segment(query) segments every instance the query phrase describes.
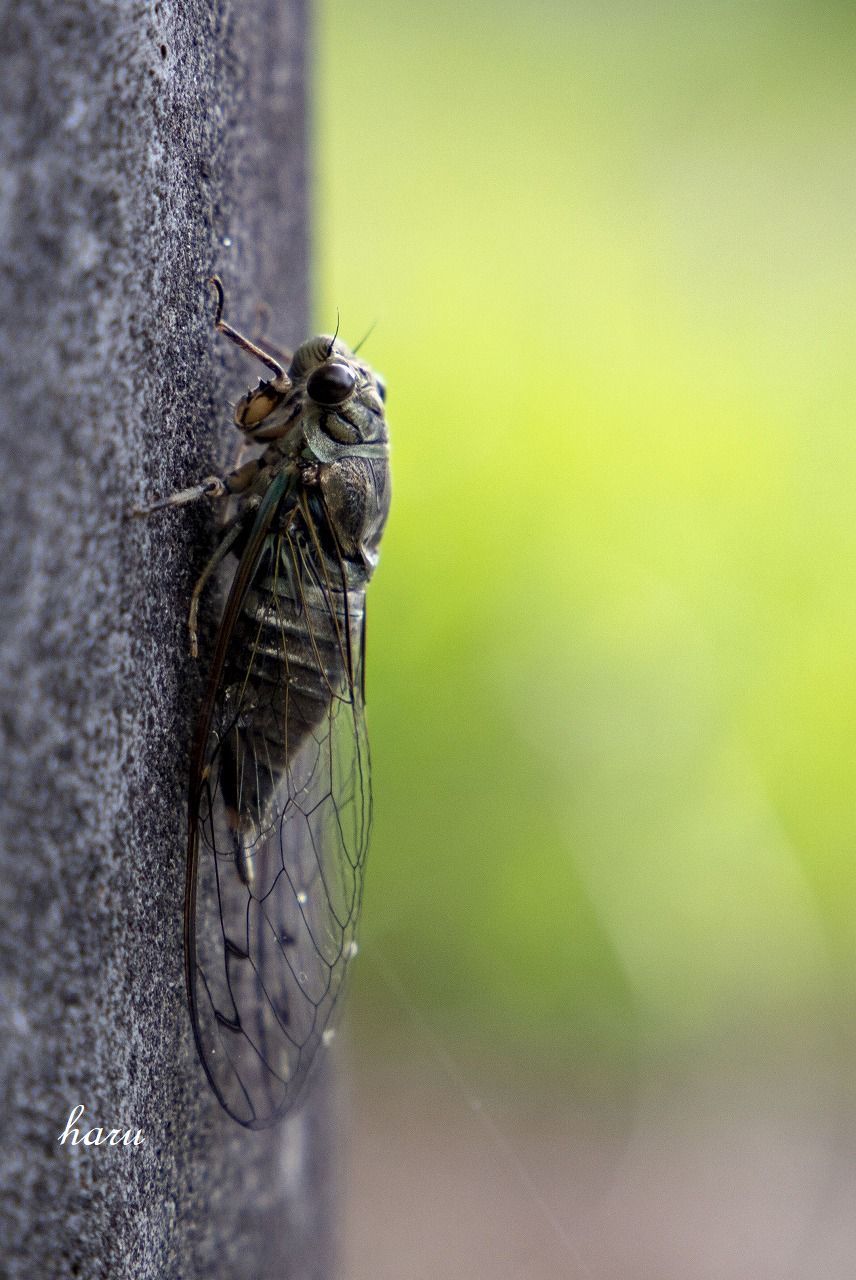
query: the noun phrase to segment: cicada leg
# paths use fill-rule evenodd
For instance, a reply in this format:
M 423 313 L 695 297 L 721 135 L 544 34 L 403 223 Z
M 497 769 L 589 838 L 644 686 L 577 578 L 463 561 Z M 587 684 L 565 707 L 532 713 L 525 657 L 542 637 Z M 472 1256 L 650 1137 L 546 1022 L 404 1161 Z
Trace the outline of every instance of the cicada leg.
M 193 589 L 188 616 L 188 627 L 191 657 L 198 658 L 198 612 L 201 595 L 209 579 L 232 548 L 241 533 L 248 512 L 259 504 L 248 502 L 247 506 L 225 525 L 223 532 L 224 535 L 214 552 L 206 564 Z
M 183 506 L 205 497 L 217 499 L 243 494 L 254 482 L 260 470 L 260 463 L 256 458 L 222 476 L 213 475 L 205 478 L 200 484 L 164 497 L 144 506 L 131 508 L 128 514 L 135 518 L 144 517 L 164 509 Z
M 217 296 L 217 310 L 214 323 L 216 330 L 224 335 L 237 346 L 258 359 L 274 372 L 274 378 L 272 384 L 277 391 L 284 392 L 292 385 L 283 367 L 272 353 L 243 335 L 222 319 L 225 300 L 223 285 L 218 276 L 213 275 L 208 282 L 215 288 Z
M 261 302 L 256 306 L 255 329 L 253 340 L 254 344 L 273 356 L 281 363 L 282 367 L 287 367 L 292 362 L 293 352 L 285 350 L 263 335 L 271 317 L 271 311 L 267 303 Z
M 186 505 L 198 500 L 203 497 L 219 498 L 227 495 L 230 491 L 224 478 L 213 475 L 205 478 L 200 484 L 174 493 L 144 506 L 131 508 L 128 514 L 133 518 L 144 517 L 164 509 Z

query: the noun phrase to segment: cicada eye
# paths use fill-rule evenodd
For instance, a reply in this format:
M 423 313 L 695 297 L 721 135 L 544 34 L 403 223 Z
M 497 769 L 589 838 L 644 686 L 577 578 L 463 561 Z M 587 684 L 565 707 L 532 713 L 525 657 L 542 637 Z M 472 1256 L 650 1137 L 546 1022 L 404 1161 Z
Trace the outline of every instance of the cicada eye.
M 333 360 L 321 365 L 310 376 L 306 385 L 308 394 L 318 404 L 330 407 L 343 403 L 352 392 L 356 384 L 356 376 L 350 366 L 342 362 Z
M 375 380 L 378 393 L 382 402 L 386 403 L 386 398 L 387 392 L 385 380 L 379 375 L 375 374 Z

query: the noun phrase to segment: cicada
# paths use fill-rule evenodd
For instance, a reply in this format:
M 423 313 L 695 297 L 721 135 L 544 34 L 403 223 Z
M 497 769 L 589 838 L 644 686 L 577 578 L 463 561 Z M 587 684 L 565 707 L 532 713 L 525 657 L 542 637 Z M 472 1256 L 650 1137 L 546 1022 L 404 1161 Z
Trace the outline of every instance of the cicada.
M 369 750 L 364 717 L 365 601 L 390 503 L 389 450 L 383 381 L 336 336 L 317 336 L 303 343 L 290 357 L 241 335 L 223 320 L 224 292 L 217 277 L 217 330 L 273 372 L 238 402 L 233 419 L 256 455 L 224 476 L 215 476 L 138 511 L 143 514 L 207 497 L 232 501 L 233 510 L 191 596 L 189 623 L 191 653 L 197 654 L 197 609 L 204 585 L 229 554 L 238 557 L 212 654 L 191 756 L 184 931 L 187 994 L 197 1050 L 213 1090 L 228 1114 L 250 1129 L 267 1127 L 282 1117 L 301 1096 L 319 1047 L 330 1038 L 349 960 L 356 952 L 356 931 L 372 817 Z

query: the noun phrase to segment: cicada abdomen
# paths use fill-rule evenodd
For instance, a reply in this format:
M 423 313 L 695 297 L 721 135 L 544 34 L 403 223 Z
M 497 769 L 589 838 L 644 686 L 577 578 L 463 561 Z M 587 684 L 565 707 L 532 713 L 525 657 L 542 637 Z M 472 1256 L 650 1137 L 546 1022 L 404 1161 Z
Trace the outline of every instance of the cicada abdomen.
M 221 320 L 222 292 L 217 281 L 220 303 L 216 325 L 226 335 L 267 362 L 276 375 L 238 402 L 235 421 L 248 438 L 265 446 L 259 456 L 224 478 L 212 478 L 155 506 L 179 504 L 200 496 L 237 495 L 238 512 L 225 528 L 220 546 L 196 586 L 191 609 L 191 643 L 195 650 L 196 604 L 203 584 L 229 551 L 239 556 L 213 656 L 191 764 L 185 934 L 188 995 L 197 1046 L 212 1087 L 226 1110 L 243 1125 L 256 1129 L 274 1123 L 299 1099 L 319 1045 L 329 1036 L 347 965 L 353 955 L 371 821 L 370 761 L 363 713 L 365 598 L 389 506 L 388 444 L 382 381 L 340 341 L 323 335 L 300 346 L 286 372 L 273 356 L 243 338 Z

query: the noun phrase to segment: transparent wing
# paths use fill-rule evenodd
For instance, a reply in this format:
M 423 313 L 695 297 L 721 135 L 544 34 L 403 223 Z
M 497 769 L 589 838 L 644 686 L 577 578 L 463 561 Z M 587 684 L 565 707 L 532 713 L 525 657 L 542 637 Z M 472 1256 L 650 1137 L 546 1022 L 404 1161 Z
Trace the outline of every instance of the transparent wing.
M 266 536 L 234 617 L 199 765 L 196 813 L 191 816 L 190 876 L 194 877 L 186 914 L 188 981 L 195 1036 L 208 1077 L 222 1105 L 238 1122 L 255 1129 L 275 1123 L 299 1098 L 320 1046 L 329 1038 L 349 960 L 353 954 L 371 820 L 370 766 L 362 702 L 362 591 L 350 589 L 304 530 Z

